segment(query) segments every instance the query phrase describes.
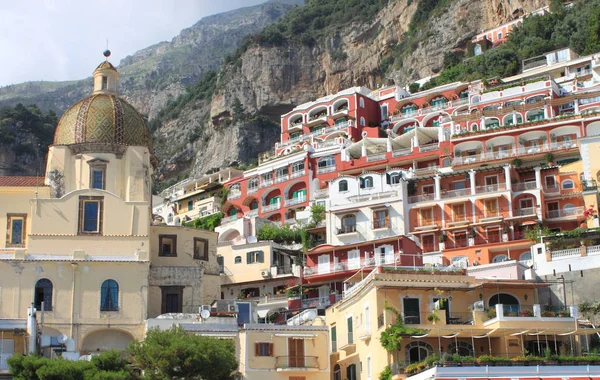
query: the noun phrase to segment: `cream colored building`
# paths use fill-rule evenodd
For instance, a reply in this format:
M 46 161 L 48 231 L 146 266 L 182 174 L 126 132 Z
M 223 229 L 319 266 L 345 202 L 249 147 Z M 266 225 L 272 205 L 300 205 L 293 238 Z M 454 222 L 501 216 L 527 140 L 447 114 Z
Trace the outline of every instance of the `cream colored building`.
M 115 348 L 123 349 L 132 338 L 143 339 L 146 319 L 164 312 L 196 311 L 200 305 L 210 303 L 218 297 L 220 283 L 216 253 L 217 233 L 177 227 L 151 226 L 151 176 L 156 165 L 149 131 L 141 115 L 125 101 L 117 96 L 118 71 L 106 60 L 94 71 L 94 90 L 92 95 L 81 100 L 68 109 L 57 124 L 53 145 L 49 149 L 45 178 L 31 177 L 0 177 L 0 235 L 7 237 L 0 241 L 0 326 L 10 326 L 9 321 L 26 321 L 28 307 L 33 303 L 38 310 L 37 320 L 40 325 L 44 303 L 42 334 L 51 337 L 67 335 L 67 350 L 76 354 Z M 13 337 L 12 352 L 31 351 L 33 346 L 23 348 L 7 327 L 5 341 Z M 2 360 L 13 353 L 3 352 Z
M 398 368 L 407 364 L 421 361 L 428 356 L 458 353 L 463 356 L 515 356 L 524 355 L 524 350 L 542 356 L 546 348 L 564 354 L 578 353 L 580 348 L 577 344 L 578 334 L 586 334 L 577 324 L 577 307 L 571 307 L 566 310 L 545 310 L 536 301 L 536 288 L 546 285 L 517 280 L 488 280 L 467 276 L 459 272 L 433 274 L 403 269 L 377 268 L 367 275 L 359 273 L 347 281 L 351 286 L 345 293 L 344 298 L 326 311 L 326 319 L 331 339 L 331 356 L 333 379 L 376 379 L 388 365 L 395 374 Z M 400 349 L 388 351 L 382 347 L 380 339 L 382 332 L 401 318 L 404 326 L 423 330 L 404 337 L 400 344 Z

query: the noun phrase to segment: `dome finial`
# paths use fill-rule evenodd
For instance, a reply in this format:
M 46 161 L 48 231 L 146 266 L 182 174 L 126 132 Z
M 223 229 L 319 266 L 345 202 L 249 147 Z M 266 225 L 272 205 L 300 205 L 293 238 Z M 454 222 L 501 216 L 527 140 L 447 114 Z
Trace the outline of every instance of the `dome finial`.
M 106 58 L 107 60 L 108 58 L 111 54 L 110 50 L 108 48 L 108 38 L 106 41 L 106 49 L 103 53 L 103 54 Z

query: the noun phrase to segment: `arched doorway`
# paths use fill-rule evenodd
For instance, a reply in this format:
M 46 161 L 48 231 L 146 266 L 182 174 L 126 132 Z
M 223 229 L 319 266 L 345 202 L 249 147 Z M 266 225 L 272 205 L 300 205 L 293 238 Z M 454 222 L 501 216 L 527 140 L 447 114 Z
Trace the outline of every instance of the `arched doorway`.
M 448 353 L 451 354 L 457 354 L 461 356 L 474 356 L 474 351 L 473 347 L 471 343 L 459 341 L 460 342 L 449 344 L 448 349 Z
M 100 352 L 114 349 L 115 350 L 124 351 L 128 345 L 134 338 L 130 333 L 119 330 L 107 329 L 100 330 L 97 330 L 88 334 L 83 340 L 80 351 L 88 353 L 95 352 Z
M 494 295 L 490 298 L 488 303 L 490 308 L 495 307 L 496 304 L 502 304 L 503 308 L 504 314 L 513 313 L 518 314 L 519 310 L 519 302 L 517 298 L 509 294 L 503 293 L 499 293 Z
M 434 353 L 433 347 L 426 342 L 422 341 L 417 341 L 409 343 L 406 347 L 406 351 L 405 358 L 406 364 L 410 364 L 420 362 L 428 357 Z

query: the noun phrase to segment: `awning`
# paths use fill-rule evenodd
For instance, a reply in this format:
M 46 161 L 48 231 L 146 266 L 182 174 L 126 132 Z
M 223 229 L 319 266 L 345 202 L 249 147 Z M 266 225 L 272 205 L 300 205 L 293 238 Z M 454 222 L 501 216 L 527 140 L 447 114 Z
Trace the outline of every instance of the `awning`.
M 535 221 L 529 220 L 531 221 L 525 221 L 521 223 L 522 226 L 537 225 L 538 223 L 539 222 Z

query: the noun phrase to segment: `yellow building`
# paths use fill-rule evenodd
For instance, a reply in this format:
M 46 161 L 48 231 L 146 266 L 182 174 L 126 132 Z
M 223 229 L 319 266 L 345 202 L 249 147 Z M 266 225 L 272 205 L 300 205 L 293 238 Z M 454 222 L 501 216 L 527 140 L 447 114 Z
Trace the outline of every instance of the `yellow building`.
M 167 312 L 197 311 L 202 304 L 210 303 L 218 297 L 220 281 L 216 256 L 216 233 L 177 227 L 151 226 L 151 176 L 156 165 L 149 131 L 142 117 L 132 106 L 117 96 L 118 71 L 106 60 L 94 71 L 94 89 L 92 95 L 76 103 L 64 113 L 57 126 L 53 144 L 49 149 L 45 177 L 0 177 L 0 235 L 7 237 L 0 242 L 0 327 L 5 332 L 1 361 L 14 352 L 32 351 L 35 347 L 23 345 L 18 336 L 27 318 L 27 308 L 33 303 L 38 310 L 37 319 L 42 334 L 52 338 L 62 335 L 71 358 L 83 353 L 113 348 L 122 349 L 132 338 L 143 339 L 146 318 Z M 49 352 L 53 346 L 51 338 L 44 351 Z
M 390 268 L 377 268 L 370 273 L 359 273 L 347 281 L 348 285 L 344 298 L 326 311 L 326 320 L 330 330 L 333 379 L 375 379 L 388 365 L 393 371 L 407 364 L 418 362 L 431 355 L 440 355 L 458 353 L 463 356 L 523 356 L 525 351 L 542 356 L 545 349 L 565 354 L 578 353 L 577 335 L 585 333 L 578 327 L 576 306 L 563 310 L 546 310 L 536 303 L 536 287 L 543 287 L 547 285 L 517 280 L 487 280 L 466 276 L 462 272 L 432 273 Z M 400 319 L 404 327 L 417 329 L 404 336 L 399 349 L 385 350 L 381 343 L 381 333 L 396 323 Z

